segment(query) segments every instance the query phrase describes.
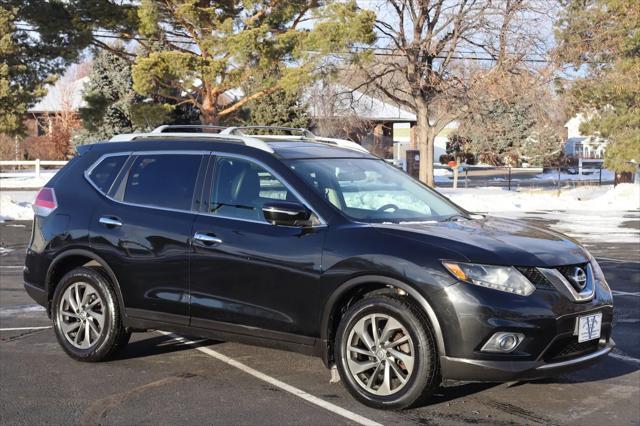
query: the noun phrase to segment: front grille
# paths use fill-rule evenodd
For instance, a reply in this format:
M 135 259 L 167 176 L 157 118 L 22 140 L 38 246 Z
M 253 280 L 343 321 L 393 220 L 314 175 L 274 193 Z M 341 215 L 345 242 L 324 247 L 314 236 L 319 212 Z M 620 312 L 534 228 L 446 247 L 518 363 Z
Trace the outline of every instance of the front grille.
M 571 283 L 573 283 L 572 276 L 573 273 L 576 267 L 578 267 L 583 268 L 586 273 L 588 264 L 584 263 L 585 264 L 579 264 L 563 266 L 556 267 L 557 270 Z
M 535 267 L 518 267 L 517 269 L 534 285 L 539 288 L 553 288 L 553 286 L 541 272 Z
M 582 343 L 578 342 L 577 337 L 573 336 L 573 337 L 561 339 L 553 344 L 546 352 L 543 359 L 547 362 L 554 362 L 566 360 L 584 355 L 594 351 L 598 349 L 599 341 L 598 339 L 587 341 Z

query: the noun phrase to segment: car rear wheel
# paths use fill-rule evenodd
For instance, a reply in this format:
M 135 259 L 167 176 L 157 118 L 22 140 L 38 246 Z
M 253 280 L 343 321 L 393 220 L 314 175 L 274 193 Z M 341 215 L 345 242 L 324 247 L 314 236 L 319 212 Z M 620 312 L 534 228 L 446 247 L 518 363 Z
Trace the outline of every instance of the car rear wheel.
M 73 270 L 63 276 L 54 293 L 52 308 L 52 314 L 56 335 L 59 342 L 68 355 L 77 360 L 84 361 L 101 361 L 109 359 L 119 350 L 126 345 L 131 335 L 124 329 L 120 309 L 113 286 L 107 274 L 101 268 L 93 267 L 82 267 Z
M 432 334 L 421 311 L 405 298 L 387 295 L 374 295 L 357 302 L 346 311 L 337 330 L 335 345 L 335 359 L 342 380 L 349 391 L 356 399 L 374 408 L 405 408 L 413 405 L 428 397 L 439 384 L 437 352 Z

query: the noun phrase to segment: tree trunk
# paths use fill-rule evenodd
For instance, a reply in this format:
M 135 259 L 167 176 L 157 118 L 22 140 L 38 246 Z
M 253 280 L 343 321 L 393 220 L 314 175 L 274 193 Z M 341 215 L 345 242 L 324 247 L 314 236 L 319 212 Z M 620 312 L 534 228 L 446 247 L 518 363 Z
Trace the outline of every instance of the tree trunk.
M 418 109 L 417 113 L 416 136 L 420 158 L 419 180 L 434 188 L 433 164 L 434 153 L 435 129 L 429 125 L 428 112 L 425 107 L 424 110 Z
M 200 118 L 201 124 L 206 125 L 217 125 L 219 121 L 217 99 L 217 97 L 214 98 L 210 93 L 205 92 L 200 110 Z

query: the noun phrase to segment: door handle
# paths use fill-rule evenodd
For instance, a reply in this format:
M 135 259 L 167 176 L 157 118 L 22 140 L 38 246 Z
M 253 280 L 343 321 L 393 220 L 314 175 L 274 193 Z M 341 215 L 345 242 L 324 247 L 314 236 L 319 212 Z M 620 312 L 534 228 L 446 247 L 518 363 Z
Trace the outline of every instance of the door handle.
M 203 233 L 197 232 L 196 232 L 193 237 L 195 241 L 196 240 L 206 245 L 219 244 L 223 242 L 220 238 L 215 237 L 215 236 Z
M 106 216 L 103 216 L 99 218 L 99 223 L 100 223 L 107 226 L 108 227 L 121 227 L 123 223 L 119 220 L 115 218 Z

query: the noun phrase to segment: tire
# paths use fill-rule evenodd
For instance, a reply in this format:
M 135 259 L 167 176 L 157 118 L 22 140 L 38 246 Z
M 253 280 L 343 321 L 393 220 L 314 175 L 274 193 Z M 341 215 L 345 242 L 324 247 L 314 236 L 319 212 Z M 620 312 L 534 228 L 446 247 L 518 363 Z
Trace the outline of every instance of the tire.
M 79 361 L 96 362 L 109 360 L 128 343 L 131 333 L 124 328 L 121 310 L 111 281 L 105 271 L 99 267 L 79 267 L 65 274 L 56 287 L 52 303 L 52 315 L 54 328 L 58 342 L 70 357 Z
M 410 300 L 400 296 L 379 294 L 366 297 L 348 308 L 341 320 L 336 335 L 334 345 L 334 355 L 340 376 L 348 391 L 358 400 L 368 406 L 381 409 L 403 409 L 422 402 L 428 398 L 440 383 L 438 356 L 434 339 L 426 317 Z M 373 324 L 375 320 L 378 342 L 373 334 Z M 356 351 L 347 349 L 355 346 Z M 369 336 L 363 338 L 365 331 Z

